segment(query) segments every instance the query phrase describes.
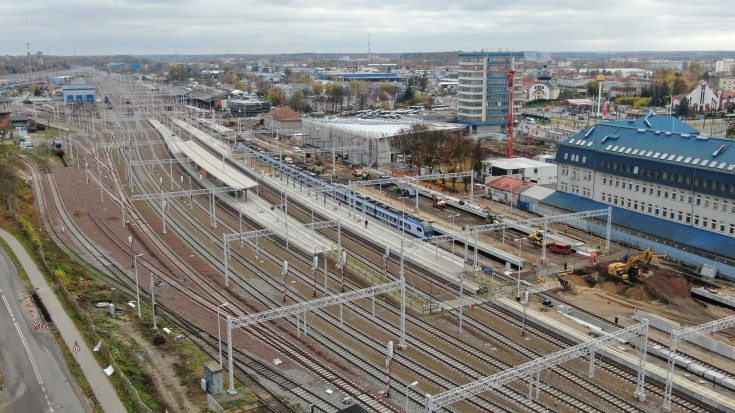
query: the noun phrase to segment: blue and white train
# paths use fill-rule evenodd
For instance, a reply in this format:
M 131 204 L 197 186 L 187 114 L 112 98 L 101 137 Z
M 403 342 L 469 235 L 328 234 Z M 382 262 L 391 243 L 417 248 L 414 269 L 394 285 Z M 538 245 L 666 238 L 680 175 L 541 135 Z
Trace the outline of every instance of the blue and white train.
M 425 238 L 434 236 L 433 228 L 430 222 L 418 219 L 401 211 L 397 211 L 386 205 L 370 198 L 365 198 L 357 194 L 350 194 L 349 190 L 340 185 L 336 185 L 315 176 L 286 163 L 281 163 L 276 159 L 244 145 L 239 146 L 263 162 L 269 163 L 275 171 L 283 170 L 283 173 L 293 179 L 311 187 L 318 187 L 333 186 L 336 190 L 324 192 L 329 196 L 369 216 L 418 238 Z

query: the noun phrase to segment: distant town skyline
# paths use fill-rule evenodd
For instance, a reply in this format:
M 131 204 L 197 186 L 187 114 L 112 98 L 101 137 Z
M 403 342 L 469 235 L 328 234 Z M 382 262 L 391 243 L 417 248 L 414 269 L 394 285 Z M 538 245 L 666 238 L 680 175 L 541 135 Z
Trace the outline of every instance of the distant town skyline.
M 597 4 L 576 0 L 502 2 L 473 0 L 438 1 L 434 0 L 393 2 L 384 0 L 307 2 L 290 0 L 268 3 L 249 0 L 137 0 L 41 2 L 32 1 L 4 3 L 3 54 L 17 55 L 26 54 L 26 42 L 30 43 L 32 54 L 39 50 L 48 55 L 179 54 L 367 53 L 369 33 L 371 53 L 380 53 L 502 50 L 556 52 L 582 52 L 708 50 L 733 50 L 735 46 L 735 8 L 726 0 L 695 2 L 679 0 L 622 0 Z

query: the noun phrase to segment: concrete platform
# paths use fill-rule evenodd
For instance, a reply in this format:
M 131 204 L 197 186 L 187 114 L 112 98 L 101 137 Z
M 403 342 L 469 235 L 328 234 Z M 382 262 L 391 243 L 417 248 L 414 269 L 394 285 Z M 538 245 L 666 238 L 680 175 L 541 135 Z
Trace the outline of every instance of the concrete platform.
M 728 308 L 735 309 L 735 297 L 718 291 L 717 292 L 713 291 L 703 288 L 692 288 L 691 291 L 692 295 L 696 297 L 701 299 L 705 299 L 711 301 Z

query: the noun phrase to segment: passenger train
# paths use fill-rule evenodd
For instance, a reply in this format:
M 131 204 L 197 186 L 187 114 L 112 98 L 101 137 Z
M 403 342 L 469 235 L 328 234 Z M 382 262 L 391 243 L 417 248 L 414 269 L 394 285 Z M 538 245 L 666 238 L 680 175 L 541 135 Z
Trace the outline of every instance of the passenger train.
M 279 161 L 245 145 L 239 146 L 257 157 L 262 161 L 269 163 L 276 170 L 282 167 L 284 174 L 311 187 L 317 187 L 334 186 L 335 191 L 325 191 L 327 195 L 351 207 L 367 215 L 418 238 L 425 238 L 434 236 L 433 228 L 430 222 L 418 219 L 401 211 L 397 211 L 378 201 L 355 194 L 351 194 L 349 190 L 340 185 L 335 185 L 286 163 L 279 164 Z

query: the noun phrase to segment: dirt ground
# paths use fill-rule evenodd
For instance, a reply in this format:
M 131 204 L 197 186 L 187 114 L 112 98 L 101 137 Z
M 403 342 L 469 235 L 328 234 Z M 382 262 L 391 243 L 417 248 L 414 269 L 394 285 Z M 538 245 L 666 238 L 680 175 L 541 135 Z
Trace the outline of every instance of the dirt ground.
M 619 317 L 621 325 L 626 326 L 636 323 L 632 317 L 634 310 L 638 309 L 686 326 L 693 326 L 734 315 L 735 311 L 700 301 L 692 297 L 691 292 L 692 284 L 684 274 L 663 265 L 650 266 L 643 282 L 627 283 L 606 275 L 607 265 L 611 262 L 603 262 L 596 265 L 580 269 L 567 277 L 576 290 L 576 295 L 566 291 L 557 291 L 559 297 L 596 315 L 611 320 Z M 721 339 L 735 346 L 735 335 L 726 331 L 717 335 L 716 339 Z
M 200 408 L 191 403 L 187 396 L 187 391 L 181 384 L 182 377 L 177 373 L 173 367 L 178 361 L 176 353 L 170 354 L 165 350 L 165 346 L 161 347 L 156 347 L 150 344 L 149 340 L 142 336 L 138 330 L 126 323 L 122 325 L 121 332 L 125 335 L 127 339 L 132 339 L 141 350 L 137 355 L 140 358 L 147 359 L 148 363 L 141 363 L 145 371 L 152 379 L 156 388 L 161 390 L 160 392 L 161 396 L 167 405 L 167 411 L 172 412 L 189 412 L 200 411 Z

